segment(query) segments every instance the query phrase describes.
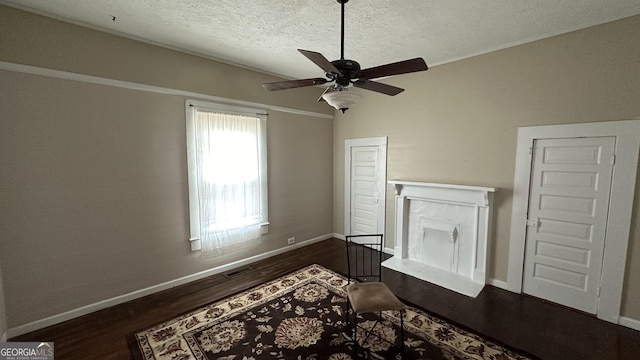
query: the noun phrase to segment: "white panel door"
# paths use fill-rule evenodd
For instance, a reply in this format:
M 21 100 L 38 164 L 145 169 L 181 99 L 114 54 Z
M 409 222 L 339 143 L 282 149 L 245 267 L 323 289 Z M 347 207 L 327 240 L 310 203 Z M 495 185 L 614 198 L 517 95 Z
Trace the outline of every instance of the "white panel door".
M 532 165 L 523 280 L 523 292 L 586 312 L 595 314 L 598 307 L 606 226 L 609 208 L 609 201 L 615 146 L 615 137 L 591 137 L 587 138 L 543 139 L 534 141 Z
M 379 156 L 380 146 L 355 146 L 351 148 L 351 214 L 350 235 L 369 234 L 376 234 L 380 232 L 379 221 L 379 214 L 384 203 L 380 198 L 380 185 L 384 186 L 384 179 L 379 179 Z

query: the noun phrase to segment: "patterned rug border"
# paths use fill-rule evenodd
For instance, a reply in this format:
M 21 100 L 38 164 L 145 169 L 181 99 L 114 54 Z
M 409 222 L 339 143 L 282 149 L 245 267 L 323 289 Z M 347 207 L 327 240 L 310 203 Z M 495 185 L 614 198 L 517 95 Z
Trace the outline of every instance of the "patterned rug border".
M 153 329 L 161 329 L 169 324 L 177 321 L 184 320 L 207 309 L 215 308 L 221 304 L 230 303 L 259 289 L 269 287 L 281 282 L 285 279 L 307 272 L 314 268 L 318 269 L 340 278 L 346 278 L 346 275 L 324 267 L 318 264 L 312 264 L 279 276 L 269 281 L 244 289 L 238 291 L 230 295 L 214 300 L 207 304 L 196 307 L 179 315 L 163 321 L 154 325 L 134 332 L 134 333 L 127 335 L 127 339 L 133 360 L 144 360 L 143 351 L 140 347 L 141 345 L 138 339 L 138 334 L 147 333 Z M 472 338 L 477 340 L 493 349 L 503 349 L 512 356 L 516 358 L 520 357 L 526 359 L 539 360 L 539 358 L 522 350 L 509 346 L 494 338 L 480 333 L 466 326 L 433 313 L 413 303 L 401 298 L 402 301 L 411 312 L 425 317 L 434 321 L 439 324 L 446 324 L 453 328 L 460 334 L 466 337 Z M 405 317 L 405 328 L 410 327 L 409 332 L 419 333 L 424 332 L 407 322 L 408 314 Z M 423 339 L 436 346 L 452 346 L 444 344 L 444 345 L 434 342 L 432 337 L 424 335 Z M 283 292 L 289 291 L 287 287 L 278 292 L 271 294 L 268 298 L 276 298 Z M 310 279 L 304 279 L 300 283 L 310 281 Z M 465 359 L 476 359 L 476 357 L 465 357 Z M 340 293 L 346 295 L 343 289 L 340 289 Z M 250 308 L 251 304 L 244 306 Z

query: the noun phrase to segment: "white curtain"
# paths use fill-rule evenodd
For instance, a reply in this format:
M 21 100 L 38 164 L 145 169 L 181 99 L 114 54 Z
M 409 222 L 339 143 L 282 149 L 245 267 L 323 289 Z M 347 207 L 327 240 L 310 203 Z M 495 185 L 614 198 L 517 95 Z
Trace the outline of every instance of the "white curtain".
M 221 254 L 226 247 L 259 238 L 261 233 L 260 225 L 262 220 L 260 197 L 260 178 L 258 136 L 258 119 L 246 116 L 205 112 L 198 112 L 195 120 L 196 174 L 200 216 L 200 232 L 203 256 Z

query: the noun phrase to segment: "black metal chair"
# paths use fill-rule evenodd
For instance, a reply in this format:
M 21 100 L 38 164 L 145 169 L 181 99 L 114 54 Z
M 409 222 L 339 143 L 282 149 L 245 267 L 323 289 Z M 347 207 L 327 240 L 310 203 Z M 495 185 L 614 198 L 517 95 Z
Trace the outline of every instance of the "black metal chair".
M 347 261 L 348 270 L 347 301 L 346 322 L 349 326 L 349 310 L 353 310 L 353 327 L 354 357 L 357 358 L 359 343 L 357 338 L 358 320 L 358 315 L 369 313 L 378 313 L 378 318 L 366 335 L 362 342 L 363 346 L 372 334 L 377 336 L 374 332 L 375 327 L 382 321 L 382 311 L 400 311 L 400 353 L 404 356 L 404 326 L 403 322 L 404 312 L 404 305 L 382 281 L 382 267 L 384 242 L 382 233 L 372 235 L 352 235 L 346 236 Z M 390 341 L 380 338 L 385 341 Z

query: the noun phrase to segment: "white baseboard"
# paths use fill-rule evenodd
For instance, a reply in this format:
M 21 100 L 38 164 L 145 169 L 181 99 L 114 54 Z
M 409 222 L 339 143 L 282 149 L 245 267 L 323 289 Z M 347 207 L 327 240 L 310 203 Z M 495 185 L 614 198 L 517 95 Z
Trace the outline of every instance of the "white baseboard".
M 500 280 L 499 280 L 492 278 L 488 278 L 487 283 L 488 284 L 501 289 L 509 291 L 508 290 L 508 286 L 507 282 Z
M 620 316 L 619 319 L 619 324 L 626 327 L 639 331 L 640 331 L 640 320 L 637 320 L 622 316 Z
M 210 276 L 224 272 L 281 254 L 328 239 L 332 238 L 335 234 L 327 234 L 314 238 L 299 242 L 295 244 L 227 264 L 173 280 L 149 287 L 126 294 L 91 304 L 49 317 L 26 324 L 8 329 L 3 336 L 10 338 L 34 331 L 94 312 L 101 310 L 165 290 Z

